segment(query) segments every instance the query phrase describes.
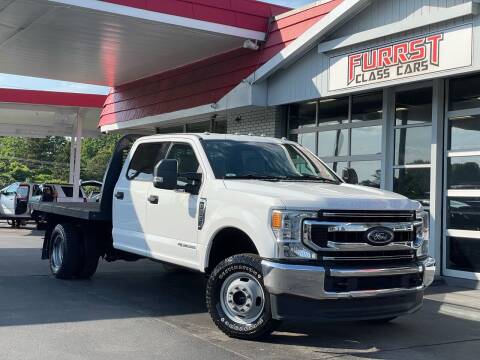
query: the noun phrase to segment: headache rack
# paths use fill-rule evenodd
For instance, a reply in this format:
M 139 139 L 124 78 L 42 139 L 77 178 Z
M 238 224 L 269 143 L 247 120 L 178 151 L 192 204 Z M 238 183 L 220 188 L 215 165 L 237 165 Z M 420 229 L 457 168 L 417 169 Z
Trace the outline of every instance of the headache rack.
M 417 228 L 423 224 L 417 219 L 414 211 L 320 211 L 317 219 L 308 219 L 303 222 L 303 240 L 305 244 L 316 252 L 319 260 L 344 263 L 353 262 L 394 262 L 414 260 L 416 252 L 416 240 Z M 367 239 L 366 235 L 369 230 L 376 227 L 389 228 L 393 233 L 393 240 L 385 245 L 373 245 Z

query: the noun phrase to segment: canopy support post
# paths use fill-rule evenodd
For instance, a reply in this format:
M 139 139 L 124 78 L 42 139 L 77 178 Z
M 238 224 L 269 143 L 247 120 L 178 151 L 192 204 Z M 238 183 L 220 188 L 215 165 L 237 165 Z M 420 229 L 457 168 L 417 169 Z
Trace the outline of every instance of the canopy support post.
M 78 110 L 76 118 L 76 129 L 74 158 L 73 185 L 73 199 L 80 201 L 82 200 L 79 198 L 80 184 L 80 173 L 81 169 L 80 165 L 81 159 L 82 137 L 83 127 L 83 117 Z

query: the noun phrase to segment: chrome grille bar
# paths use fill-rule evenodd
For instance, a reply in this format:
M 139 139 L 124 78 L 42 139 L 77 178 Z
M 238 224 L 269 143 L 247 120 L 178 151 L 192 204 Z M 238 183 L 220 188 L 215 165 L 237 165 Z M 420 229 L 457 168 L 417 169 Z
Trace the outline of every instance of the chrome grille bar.
M 351 222 L 347 217 L 344 222 L 337 221 L 305 220 L 302 229 L 303 242 L 322 256 L 323 260 L 338 261 L 381 260 L 414 259 L 414 250 L 416 249 L 414 241 L 416 228 L 422 225 L 422 222 L 412 218 L 412 221 L 402 221 L 396 222 L 388 221 L 389 217 L 398 217 L 398 214 L 385 214 L 386 221 L 365 222 Z M 375 246 L 363 240 L 363 234 L 376 227 L 384 227 L 393 231 L 396 235 L 394 241 L 386 245 Z M 368 221 L 373 215 L 377 218 L 381 218 L 383 214 L 359 213 L 342 213 L 328 212 L 322 215 L 330 215 L 335 218 L 338 214 L 344 216 L 351 215 L 357 218 L 362 214 Z

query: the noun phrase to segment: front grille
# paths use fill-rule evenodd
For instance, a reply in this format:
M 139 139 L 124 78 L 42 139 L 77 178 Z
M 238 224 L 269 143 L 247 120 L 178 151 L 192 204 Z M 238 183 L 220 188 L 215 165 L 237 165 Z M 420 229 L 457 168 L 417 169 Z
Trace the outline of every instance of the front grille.
M 329 261 L 335 260 L 338 261 L 343 261 L 347 260 L 356 261 L 379 260 L 398 259 L 414 259 L 414 250 L 386 250 L 384 251 L 319 251 L 318 253 L 322 256 L 324 260 Z
M 387 262 L 411 260 L 415 258 L 415 248 L 417 227 L 422 225 L 416 218 L 414 211 L 391 211 L 387 212 L 377 211 L 362 212 L 358 211 L 320 211 L 318 219 L 304 220 L 303 231 L 303 242 L 316 251 L 319 259 L 330 262 L 358 262 L 367 261 L 371 262 L 380 261 Z M 384 227 L 390 229 L 393 233 L 393 240 L 386 244 L 380 245 L 369 242 L 366 235 L 369 230 L 376 227 Z
M 328 225 L 313 225 L 311 231 L 311 240 L 316 246 L 323 248 L 327 248 L 328 242 L 347 243 L 365 243 L 365 232 L 328 232 Z M 393 242 L 410 242 L 415 240 L 415 231 L 409 231 L 407 232 L 395 232 Z
M 421 286 L 423 282 L 422 276 L 419 272 L 418 274 L 408 274 L 392 276 L 361 277 L 350 277 L 346 278 L 340 277 L 327 277 L 325 280 L 325 290 L 329 292 L 341 292 L 362 291 L 399 288 L 413 288 Z
M 393 212 L 375 211 L 321 211 L 318 215 L 320 221 L 339 222 L 369 223 L 385 223 L 408 222 L 414 221 L 416 216 L 415 212 L 409 211 L 391 211 Z

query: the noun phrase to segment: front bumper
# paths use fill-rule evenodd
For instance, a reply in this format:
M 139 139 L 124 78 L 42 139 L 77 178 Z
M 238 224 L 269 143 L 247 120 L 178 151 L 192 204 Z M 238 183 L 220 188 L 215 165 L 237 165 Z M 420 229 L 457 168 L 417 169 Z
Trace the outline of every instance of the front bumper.
M 262 261 L 264 284 L 271 295 L 272 313 L 276 319 L 293 318 L 340 319 L 344 320 L 369 319 L 392 317 L 413 312 L 419 309 L 422 303 L 424 289 L 433 282 L 435 271 L 435 260 L 429 257 L 425 260 L 411 265 L 398 267 L 366 268 L 341 267 L 329 268 L 319 266 L 287 264 L 266 260 Z M 404 286 L 346 291 L 332 291 L 325 286 L 333 279 L 347 282 L 351 279 L 365 279 L 374 285 L 377 278 L 380 282 L 390 278 L 398 278 L 409 275 L 419 277 L 421 283 L 414 286 Z

